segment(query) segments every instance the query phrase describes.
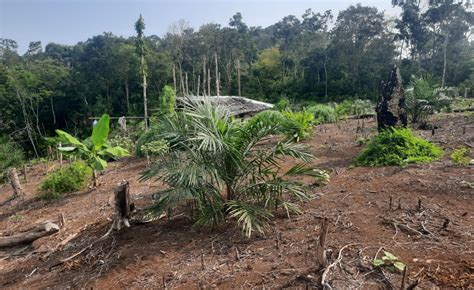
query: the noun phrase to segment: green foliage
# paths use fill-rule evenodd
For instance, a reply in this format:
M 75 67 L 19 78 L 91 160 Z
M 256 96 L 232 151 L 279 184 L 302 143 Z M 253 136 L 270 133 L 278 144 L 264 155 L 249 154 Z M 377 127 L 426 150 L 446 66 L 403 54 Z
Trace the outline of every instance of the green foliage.
M 166 141 L 162 140 L 155 140 L 145 144 L 141 147 L 141 151 L 149 156 L 156 157 L 161 156 L 167 153 L 169 149 L 169 147 Z
M 471 162 L 470 154 L 471 152 L 470 148 L 465 147 L 461 147 L 461 148 L 455 150 L 451 155 L 452 161 L 453 159 L 454 164 L 458 165 L 465 166 L 469 165 Z
M 284 131 L 287 136 L 290 140 L 298 141 L 300 140 L 309 138 L 311 135 L 313 126 L 315 122 L 314 119 L 314 115 L 310 113 L 305 110 L 298 112 L 287 111 L 283 112 L 283 115 L 286 119 L 284 123 Z
M 71 192 L 80 190 L 86 186 L 88 181 L 92 175 L 92 169 L 83 162 L 78 161 L 70 164 L 64 167 L 49 173 L 41 183 L 40 188 L 41 193 L 41 197 L 45 199 L 55 199 L 60 197 L 62 193 Z
M 111 138 L 108 142 L 110 146 L 115 147 L 120 147 L 125 149 L 129 152 L 133 152 L 135 149 L 135 143 L 131 137 L 120 135 L 115 135 L 115 136 Z
M 382 256 L 382 259 L 379 259 L 375 258 L 372 262 L 373 265 L 377 267 L 384 267 L 388 269 L 393 272 L 397 269 L 400 271 L 404 271 L 404 270 L 406 266 L 403 262 L 399 261 L 399 259 L 391 253 L 386 251 L 384 251 L 384 256 Z
M 449 105 L 452 100 L 452 91 L 448 88 L 441 89 L 435 87 L 437 86 L 434 80 L 428 77 L 413 77 L 409 87 L 406 92 L 406 102 L 407 112 L 411 121 L 414 123 L 420 122 L 425 124 L 427 116 L 441 110 Z
M 355 165 L 360 166 L 402 166 L 411 163 L 423 163 L 432 161 L 441 157 L 443 153 L 442 149 L 421 138 L 417 137 L 408 129 L 399 129 L 393 128 L 384 131 L 375 136 L 368 145 L 355 160 Z
M 283 112 L 268 110 L 257 114 L 246 122 L 245 126 L 247 129 L 257 131 L 265 128 L 273 130 L 273 134 L 282 134 L 286 135 L 288 139 L 297 141 L 308 138 L 311 134 L 314 121 L 314 116 L 306 111 L 294 112 L 288 110 Z
M 274 105 L 274 109 L 279 110 L 277 111 L 282 111 L 289 110 L 290 108 L 290 101 L 286 98 L 282 98 Z
M 24 161 L 24 154 L 20 147 L 8 138 L 4 137 L 0 137 L 0 172 L 2 172 L 2 176 L 0 178 L 1 179 L 4 173 L 10 167 L 15 167 L 21 165 Z
M 58 136 L 55 140 L 60 142 L 64 145 L 68 145 L 64 147 L 58 149 L 67 154 L 73 154 L 84 159 L 93 170 L 104 170 L 107 166 L 106 158 L 114 158 L 128 156 L 129 154 L 127 150 L 121 147 L 111 147 L 106 142 L 108 138 L 109 130 L 109 116 L 105 113 L 94 127 L 91 137 L 82 142 L 73 136 L 61 130 L 56 130 Z
M 350 115 L 360 116 L 365 115 L 375 115 L 375 107 L 370 100 L 366 100 L 358 99 L 354 100 L 346 99 L 341 103 L 336 105 L 336 108 L 335 108 L 337 116 L 340 117 Z
M 314 175 L 313 168 L 306 163 L 311 160 L 311 155 L 304 152 L 300 146 L 288 141 L 284 141 L 262 147 L 261 141 L 275 132 L 275 123 L 268 123 L 263 126 L 261 121 L 251 120 L 247 124 L 237 121 L 221 108 L 214 107 L 208 102 L 197 104 L 191 104 L 182 112 L 177 112 L 162 119 L 160 129 L 155 136 L 156 140 L 164 140 L 169 148 L 167 153 L 159 157 L 151 167 L 143 173 L 142 180 L 155 179 L 166 184 L 166 189 L 157 192 L 158 200 L 150 212 L 158 215 L 168 208 L 173 208 L 193 200 L 197 206 L 197 215 L 196 224 L 201 225 L 214 226 L 225 221 L 227 216 L 241 224 L 244 235 L 249 236 L 255 231 L 263 232 L 272 213 L 278 206 L 288 213 L 299 213 L 299 208 L 290 201 L 307 200 L 302 185 L 290 178 L 296 175 Z M 294 158 L 301 162 L 288 170 L 281 168 L 281 162 L 287 158 Z M 265 113 L 280 118 L 281 112 Z
M 333 106 L 321 104 L 316 104 L 318 105 L 311 106 L 305 110 L 309 113 L 313 115 L 315 120 L 317 124 L 330 123 L 335 123 L 337 120 L 338 115 L 337 114 L 335 109 Z
M 176 100 L 176 93 L 172 87 L 167 85 L 165 85 L 160 95 L 160 109 L 161 113 L 166 114 L 168 114 L 174 112 L 175 108 Z

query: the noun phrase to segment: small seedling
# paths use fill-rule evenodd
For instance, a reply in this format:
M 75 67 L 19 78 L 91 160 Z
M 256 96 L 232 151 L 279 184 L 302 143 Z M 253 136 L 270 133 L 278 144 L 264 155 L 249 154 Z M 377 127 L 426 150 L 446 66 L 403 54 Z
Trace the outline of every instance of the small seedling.
M 384 257 L 383 255 L 381 259 L 374 259 L 372 263 L 375 267 L 382 267 L 386 268 L 390 271 L 394 272 L 396 268 L 397 269 L 401 271 L 405 269 L 406 265 L 402 262 L 394 255 L 390 252 L 384 251 Z
M 24 218 L 24 216 L 20 214 L 16 213 L 18 214 L 13 215 L 8 218 L 9 220 L 15 222 L 19 222 L 23 220 Z
M 461 147 L 453 152 L 451 155 L 451 157 L 453 161 L 453 163 L 457 165 L 466 166 L 470 164 L 471 160 L 469 156 L 470 154 L 470 149 L 466 147 Z

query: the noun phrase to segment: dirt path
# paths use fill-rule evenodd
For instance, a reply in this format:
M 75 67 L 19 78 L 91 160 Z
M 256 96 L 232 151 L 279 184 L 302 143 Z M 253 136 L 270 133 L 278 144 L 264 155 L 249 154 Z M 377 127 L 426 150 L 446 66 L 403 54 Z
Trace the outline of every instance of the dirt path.
M 288 220 L 283 213 L 274 217 L 267 235 L 244 239 L 235 224 L 228 224 L 212 231 L 193 227 L 184 216 L 162 220 L 125 229 L 98 243 L 77 258 L 63 265 L 52 267 L 59 260 L 75 253 L 96 240 L 108 230 L 112 208 L 108 201 L 115 184 L 123 179 L 130 180 L 134 202 L 141 208 L 149 203 L 154 184 L 138 183 L 136 179 L 147 163 L 142 160 L 130 159 L 114 163 L 101 178 L 103 183 L 98 191 L 72 194 L 53 202 L 30 200 L 10 208 L 0 207 L 0 233 L 7 234 L 44 220 L 55 220 L 60 212 L 64 214 L 67 224 L 58 234 L 35 241 L 31 249 L 15 249 L 19 253 L 13 257 L 2 258 L 6 253 L 0 252 L 0 287 L 7 287 L 118 287 L 158 287 L 195 288 L 204 287 L 275 288 L 297 286 L 317 287 L 322 272 L 315 269 L 317 243 L 321 217 L 327 217 L 330 223 L 327 244 L 333 262 L 341 248 L 346 246 L 340 263 L 329 272 L 326 280 L 335 288 L 361 288 L 400 287 L 402 274 L 376 270 L 369 263 L 381 248 L 393 253 L 408 266 L 407 285 L 419 279 L 422 287 L 440 287 L 469 288 L 474 286 L 474 215 L 474 190 L 467 185 L 474 182 L 474 167 L 454 167 L 448 157 L 451 150 L 465 143 L 474 144 L 474 118 L 460 115 L 436 117 L 433 122 L 439 127 L 433 136 L 431 131 L 417 131 L 447 149 L 447 155 L 440 161 L 429 164 L 403 167 L 365 168 L 350 168 L 350 162 L 362 148 L 357 145 L 356 138 L 373 133 L 374 121 L 364 121 L 365 133 L 356 133 L 357 126 L 362 126 L 361 121 L 351 120 L 315 128 L 313 138 L 306 142 L 321 168 L 333 170 L 328 186 L 310 188 L 311 200 L 303 205 L 304 213 Z M 44 169 L 37 167 L 31 173 L 30 182 L 24 186 L 27 193 L 33 196 Z M 74 232 L 79 234 L 67 246 L 42 259 L 45 253 Z M 3 185 L 0 189 L 0 199 L 9 196 L 9 188 Z M 393 209 L 388 209 L 391 197 Z

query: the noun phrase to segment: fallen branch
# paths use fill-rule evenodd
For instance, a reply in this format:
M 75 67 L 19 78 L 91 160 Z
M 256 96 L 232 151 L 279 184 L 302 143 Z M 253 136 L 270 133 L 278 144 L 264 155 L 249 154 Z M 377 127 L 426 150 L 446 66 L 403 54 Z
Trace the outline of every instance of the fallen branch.
M 326 278 L 330 270 L 334 267 L 339 263 L 341 262 L 342 258 L 342 254 L 343 250 L 351 246 L 359 244 L 357 243 L 351 243 L 353 244 L 348 244 L 342 247 L 339 251 L 339 253 L 337 259 L 327 267 L 324 271 L 322 275 L 321 282 L 322 287 L 323 285 L 323 289 L 334 289 L 326 282 Z
M 59 231 L 59 226 L 55 224 L 50 222 L 46 222 L 46 223 L 36 226 L 28 231 L 14 235 L 5 237 L 0 237 L 0 247 L 9 247 L 32 242 L 39 238 L 51 235 Z

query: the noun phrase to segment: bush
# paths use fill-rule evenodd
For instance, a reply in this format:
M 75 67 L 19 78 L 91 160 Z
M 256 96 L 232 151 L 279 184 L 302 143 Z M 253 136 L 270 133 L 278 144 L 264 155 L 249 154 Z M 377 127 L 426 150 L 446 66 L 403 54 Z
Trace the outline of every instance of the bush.
M 160 95 L 160 110 L 162 114 L 168 114 L 174 112 L 176 101 L 176 93 L 172 87 L 168 85 L 165 85 Z
M 263 128 L 270 129 L 275 134 L 284 134 L 291 140 L 296 141 L 307 138 L 310 136 L 314 122 L 314 118 L 313 115 L 305 111 L 298 112 L 286 111 L 282 112 L 270 110 L 258 113 L 246 122 L 245 128 L 249 130 L 257 131 Z
M 471 160 L 469 156 L 471 151 L 470 150 L 469 148 L 465 147 L 461 147 L 453 152 L 451 155 L 452 161 L 453 159 L 454 164 L 464 166 L 466 166 L 470 164 Z
M 306 111 L 314 116 L 314 120 L 315 119 L 317 124 L 329 123 L 333 123 L 337 121 L 337 116 L 335 108 L 331 106 L 322 104 L 312 106 L 306 109 Z
M 286 111 L 282 113 L 286 119 L 284 123 L 284 132 L 290 140 L 297 141 L 304 139 L 309 138 L 312 132 L 314 122 L 314 118 L 313 114 L 309 113 L 306 111 L 294 112 L 290 111 Z
M 288 109 L 290 109 L 290 104 L 289 100 L 285 98 L 281 98 L 274 106 L 275 109 L 279 111 L 284 111 Z
M 120 135 L 116 135 L 109 140 L 109 145 L 113 147 L 120 147 L 125 149 L 129 152 L 133 152 L 135 149 L 135 144 L 132 138 L 131 138 L 127 136 Z
M 0 171 L 2 172 L 2 176 L 0 176 L 0 180 L 7 168 L 11 167 L 15 167 L 21 165 L 24 161 L 24 154 L 21 148 L 17 144 L 13 142 L 9 139 L 4 137 L 0 137 Z
M 411 163 L 420 163 L 429 162 L 437 159 L 441 157 L 443 153 L 442 149 L 421 138 L 414 136 L 412 132 L 408 129 L 399 129 L 393 128 L 384 131 L 373 137 L 373 138 L 369 144 L 355 160 L 355 165 L 360 166 L 402 166 Z
M 83 188 L 87 185 L 87 182 L 92 175 L 92 169 L 83 162 L 78 161 L 50 173 L 46 177 L 42 182 L 40 186 L 40 190 L 42 194 L 42 198 L 49 199 L 55 199 L 60 197 L 62 193 L 77 191 Z

